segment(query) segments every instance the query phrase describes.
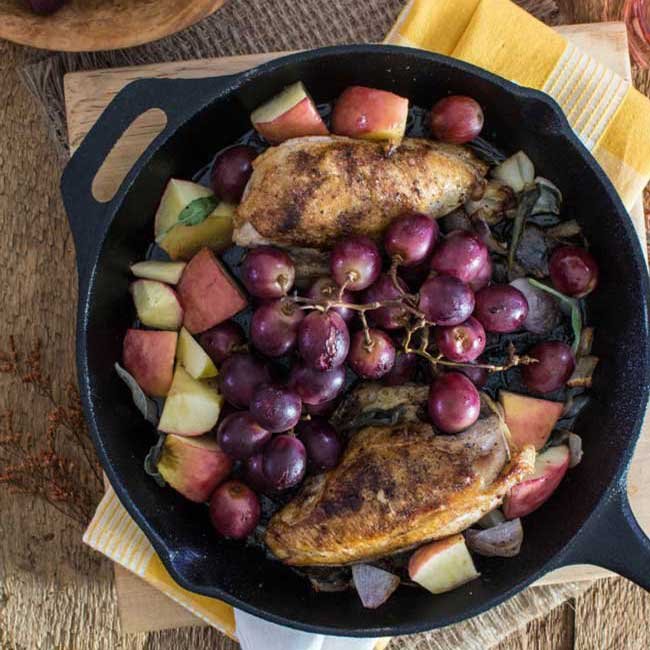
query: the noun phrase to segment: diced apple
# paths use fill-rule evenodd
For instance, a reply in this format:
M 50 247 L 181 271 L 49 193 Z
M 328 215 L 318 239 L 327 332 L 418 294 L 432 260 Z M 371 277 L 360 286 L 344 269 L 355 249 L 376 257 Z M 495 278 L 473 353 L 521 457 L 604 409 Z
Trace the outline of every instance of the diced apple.
M 235 206 L 221 201 L 209 216 L 202 222 L 196 225 L 190 226 L 178 224 L 157 240 L 158 245 L 174 260 L 187 260 L 192 258 L 201 248 L 206 247 L 216 251 L 224 250 L 232 244 L 233 221 Z
M 212 251 L 204 247 L 200 252 L 196 254 L 188 264 L 178 286 L 180 299 L 185 309 L 184 325 L 190 333 L 195 334 L 206 330 L 230 318 L 242 310 L 247 306 L 247 301 L 243 293 L 229 274 L 217 259 Z
M 145 393 L 155 397 L 164 397 L 168 392 L 172 382 L 175 354 L 177 343 L 177 332 L 128 329 L 123 342 L 123 361 L 125 369 L 130 373 Z
M 130 268 L 133 275 L 140 278 L 159 281 L 174 285 L 178 283 L 185 267 L 185 263 L 181 262 L 175 262 L 155 261 L 144 261 L 133 264 Z
M 232 461 L 220 448 L 213 436 L 202 436 L 190 438 L 176 435 L 166 435 L 162 451 L 157 467 L 159 473 L 170 486 L 191 501 L 199 503 L 207 501 L 216 488 L 228 475 L 232 468 Z
M 215 196 L 211 189 L 193 182 L 179 179 L 171 179 L 168 183 L 165 189 L 155 216 L 155 234 L 156 238 L 168 231 L 175 225 L 182 211 L 193 201 L 199 198 Z
M 212 386 L 192 378 L 182 366 L 177 366 L 174 375 L 171 387 L 166 398 L 158 428 L 162 432 L 188 436 L 198 436 L 211 430 L 215 425 L 219 417 L 223 400 L 222 396 Z
M 405 132 L 408 113 L 408 99 L 387 91 L 360 86 L 352 86 L 345 89 L 336 102 L 332 114 L 332 129 L 334 133 L 355 138 L 360 138 L 370 140 L 388 140 L 395 143 L 401 142 Z
M 462 534 L 458 534 L 428 544 L 418 549 L 411 557 L 409 563 L 409 577 L 432 593 L 439 594 L 452 590 L 474 579 L 479 576 Z
M 131 284 L 130 289 L 132 294 L 138 317 L 145 326 L 163 330 L 178 330 L 183 322 L 184 311 L 179 301 L 177 293 L 168 285 L 158 281 L 150 280 L 137 280 Z
M 499 400 L 504 410 L 505 421 L 510 431 L 513 443 L 519 448 L 533 444 L 538 451 L 543 448 L 562 413 L 565 404 L 514 393 L 502 390 L 499 395 Z
M 280 143 L 291 138 L 306 136 L 327 135 L 328 131 L 313 101 L 307 92 L 302 82 L 296 82 L 286 88 L 280 93 L 256 109 L 251 115 L 251 121 L 256 130 L 271 143 L 276 144 Z
M 537 456 L 533 475 L 512 488 L 506 496 L 502 509 L 506 519 L 513 519 L 527 515 L 537 509 L 549 498 L 559 485 L 569 466 L 570 454 L 568 446 L 562 445 L 551 447 Z
M 214 377 L 218 374 L 216 366 L 200 345 L 184 327 L 180 331 L 176 355 L 179 361 L 191 376 L 196 379 L 205 379 Z

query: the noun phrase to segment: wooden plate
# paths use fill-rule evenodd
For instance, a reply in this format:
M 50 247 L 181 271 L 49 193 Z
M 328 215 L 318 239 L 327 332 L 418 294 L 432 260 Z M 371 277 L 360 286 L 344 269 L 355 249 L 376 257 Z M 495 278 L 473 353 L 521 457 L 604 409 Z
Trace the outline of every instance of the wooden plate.
M 208 16 L 222 6 L 225 0 L 68 0 L 60 10 L 50 16 L 38 16 L 31 11 L 27 0 L 0 0 L 0 38 L 42 49 L 66 51 L 91 51 L 124 48 L 149 42 L 177 32 Z

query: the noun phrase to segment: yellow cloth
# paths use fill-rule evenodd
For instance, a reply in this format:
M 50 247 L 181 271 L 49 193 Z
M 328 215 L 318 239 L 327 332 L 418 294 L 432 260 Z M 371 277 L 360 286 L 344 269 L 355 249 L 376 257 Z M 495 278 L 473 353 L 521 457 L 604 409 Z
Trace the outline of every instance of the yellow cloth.
M 522 85 L 542 90 L 552 96 L 561 106 L 573 128 L 610 178 L 628 208 L 638 201 L 643 189 L 650 179 L 650 101 L 619 76 L 570 43 L 563 37 L 508 0 L 409 0 L 385 42 L 424 49 L 464 60 Z

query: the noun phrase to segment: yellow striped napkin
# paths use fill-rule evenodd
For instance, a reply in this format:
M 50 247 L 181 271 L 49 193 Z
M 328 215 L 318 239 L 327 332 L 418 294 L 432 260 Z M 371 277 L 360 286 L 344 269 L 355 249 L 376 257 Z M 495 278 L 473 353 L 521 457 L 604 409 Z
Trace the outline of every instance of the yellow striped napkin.
M 508 0 L 409 0 L 386 39 L 388 43 L 420 48 L 464 60 L 522 85 L 542 90 L 552 96 L 561 106 L 574 130 L 611 179 L 628 209 L 636 202 L 650 179 L 650 101 L 619 76 L 570 43 L 563 37 Z
M 238 612 L 224 602 L 185 590 L 172 579 L 146 537 L 121 504 L 113 490 L 109 487 L 83 537 L 83 542 L 140 577 L 196 616 L 235 640 L 240 640 L 245 650 L 266 650 L 270 642 L 265 641 L 264 648 L 257 641 L 260 637 L 268 640 L 269 633 L 273 636 L 275 647 L 287 650 L 384 650 L 391 639 L 351 639 L 307 634 L 277 626 Z M 245 637 L 246 641 L 238 638 L 238 631 Z

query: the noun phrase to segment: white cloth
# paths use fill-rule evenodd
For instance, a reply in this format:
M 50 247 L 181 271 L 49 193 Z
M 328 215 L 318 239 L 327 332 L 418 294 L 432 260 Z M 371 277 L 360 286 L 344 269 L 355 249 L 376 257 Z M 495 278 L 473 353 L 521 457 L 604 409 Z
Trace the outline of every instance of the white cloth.
M 235 609 L 237 635 L 243 650 L 372 650 L 379 639 L 371 638 L 355 638 L 312 634 L 271 623 L 239 610 Z

